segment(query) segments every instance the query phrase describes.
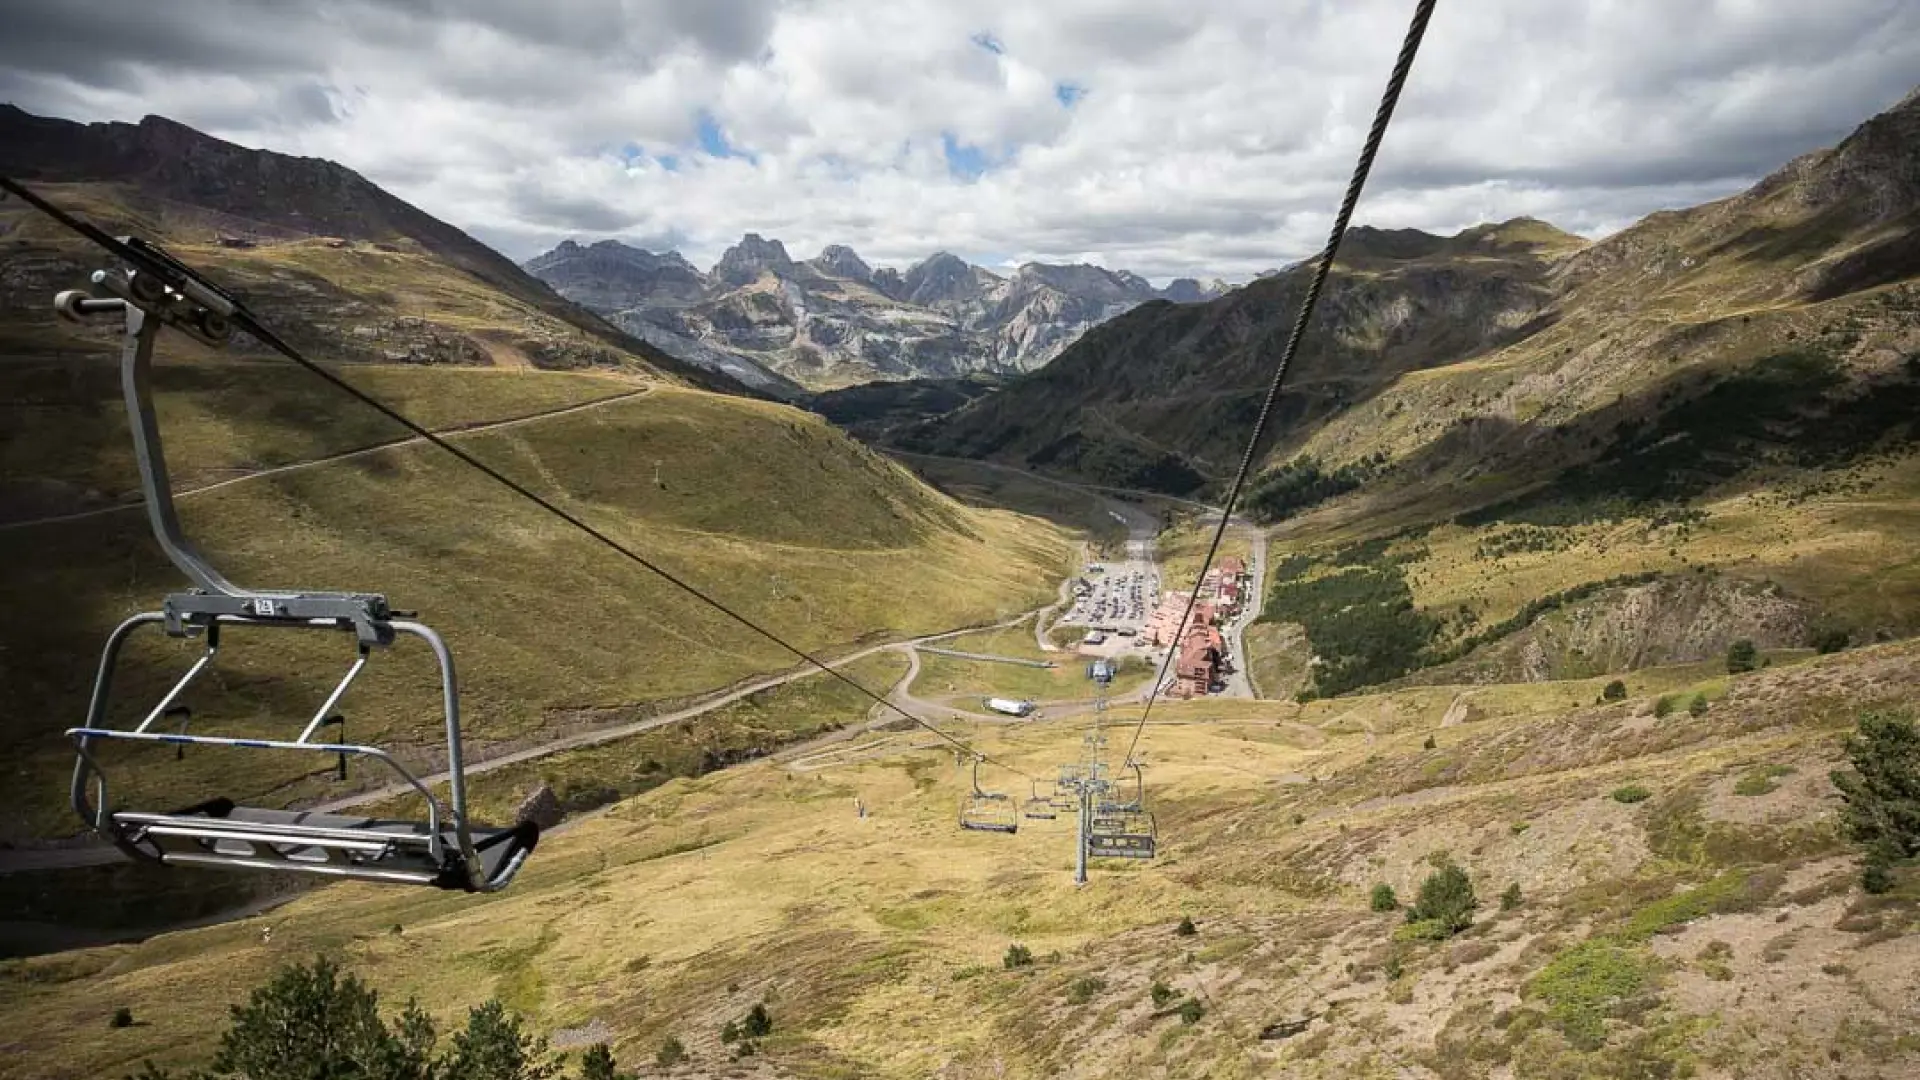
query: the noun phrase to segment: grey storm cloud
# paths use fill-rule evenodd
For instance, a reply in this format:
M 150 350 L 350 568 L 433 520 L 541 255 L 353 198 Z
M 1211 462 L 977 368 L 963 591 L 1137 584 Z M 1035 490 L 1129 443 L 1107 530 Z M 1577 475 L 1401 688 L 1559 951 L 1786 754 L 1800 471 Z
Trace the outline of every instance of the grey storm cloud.
M 249 145 L 333 158 L 520 258 L 566 238 L 674 244 L 702 264 L 747 230 L 781 238 L 802 258 L 830 242 L 905 258 L 939 249 L 1061 261 L 1089 259 L 1155 276 L 1245 276 L 1304 256 L 1320 244 L 1413 0 L 970 0 L 185 0 L 10 5 L 0 37 L 0 98 L 39 113 L 96 121 L 159 113 Z M 1514 0 L 1441 4 L 1358 220 L 1443 231 L 1526 213 L 1592 236 L 1652 211 L 1730 194 L 1801 153 L 1835 142 L 1920 79 L 1920 5 L 1907 0 L 1824 0 L 1820 5 L 1632 0 L 1573 5 Z

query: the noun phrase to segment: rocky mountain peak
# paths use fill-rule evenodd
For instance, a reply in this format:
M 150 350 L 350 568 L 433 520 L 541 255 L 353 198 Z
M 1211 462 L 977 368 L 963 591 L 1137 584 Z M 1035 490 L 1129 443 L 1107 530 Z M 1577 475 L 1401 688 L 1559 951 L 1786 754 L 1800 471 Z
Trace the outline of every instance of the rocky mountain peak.
M 998 279 L 950 253 L 938 252 L 910 268 L 903 279 L 904 293 L 903 298 L 912 303 L 927 307 L 947 309 L 977 302 L 983 297 L 987 286 Z
M 809 265 L 828 275 L 866 282 L 872 278 L 874 270 L 851 248 L 845 245 L 831 244 L 826 246 L 818 257 L 809 261 Z
M 726 250 L 712 272 L 712 276 L 725 283 L 737 287 L 751 284 L 764 272 L 780 273 L 791 271 L 795 265 L 779 239 L 768 240 L 757 233 L 748 232 L 740 242 Z

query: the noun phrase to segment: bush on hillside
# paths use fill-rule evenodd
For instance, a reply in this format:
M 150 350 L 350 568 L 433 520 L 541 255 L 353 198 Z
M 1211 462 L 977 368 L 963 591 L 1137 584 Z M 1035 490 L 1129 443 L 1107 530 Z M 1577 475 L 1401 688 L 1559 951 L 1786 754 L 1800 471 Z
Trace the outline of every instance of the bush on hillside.
M 1422 883 L 1415 903 L 1408 911 L 1408 922 L 1433 924 L 1438 936 L 1452 936 L 1470 927 L 1478 904 L 1470 878 L 1462 868 L 1448 859 Z
M 1851 634 L 1845 629 L 1834 628 L 1821 631 L 1814 636 L 1813 646 L 1819 654 L 1829 654 L 1845 650 L 1851 643 Z
M 1610 794 L 1614 801 L 1624 804 L 1632 804 L 1641 802 L 1651 797 L 1651 792 L 1645 787 L 1635 784 L 1629 784 L 1616 789 Z
M 1757 669 L 1760 665 L 1759 654 L 1754 642 L 1748 639 L 1740 639 L 1732 643 L 1728 649 L 1726 659 L 1727 671 L 1731 674 L 1749 672 Z
M 614 1057 L 606 1044 L 595 1044 L 584 1052 L 581 1063 L 580 1080 L 623 1080 L 616 1071 Z
M 1687 710 L 1690 716 L 1697 717 L 1705 715 L 1709 710 L 1709 701 L 1704 693 L 1699 693 L 1694 695 L 1689 702 Z
M 1193 936 L 1197 934 L 1197 929 L 1191 917 L 1184 916 L 1176 927 L 1175 932 L 1176 936 L 1187 937 Z
M 773 1031 L 773 1022 L 769 1012 L 763 1003 L 756 1003 L 740 1021 L 740 1034 L 749 1039 L 763 1038 Z
M 1196 999 L 1189 998 L 1181 1003 L 1176 1013 L 1185 1025 L 1192 1025 L 1198 1022 L 1204 1015 L 1204 1006 Z
M 1394 890 L 1389 884 L 1382 882 L 1375 885 L 1371 891 L 1370 900 L 1370 909 L 1375 912 L 1387 912 L 1399 909 L 1399 902 Z
M 1653 713 L 1656 718 L 1664 718 L 1672 714 L 1676 706 L 1677 698 L 1673 695 L 1661 695 L 1655 702 Z
M 1017 944 L 1010 944 L 1003 956 L 1003 967 L 1009 970 L 1033 965 L 1033 957 L 1030 949 L 1023 945 Z
M 281 968 L 265 985 L 255 989 L 246 1004 L 233 1006 L 212 1064 L 212 1074 L 237 1080 L 311 1080 L 336 1077 L 357 1080 L 423 1080 L 458 1077 L 462 1080 L 546 1080 L 557 1075 L 558 1063 L 549 1056 L 545 1042 L 523 1030 L 521 1018 L 494 1000 L 470 1010 L 465 1029 L 455 1033 L 447 1052 L 435 1056 L 437 1034 L 431 1019 L 411 1001 L 390 1024 L 380 1016 L 377 993 L 323 956 L 310 965 L 296 964 Z M 148 1064 L 139 1075 L 140 1080 L 171 1080 L 171 1073 Z
M 1603 700 L 1611 702 L 1623 700 L 1627 697 L 1628 691 L 1627 687 L 1623 680 L 1615 679 L 1605 685 L 1602 694 Z
M 1178 992 L 1163 982 L 1155 981 L 1150 988 L 1150 995 L 1155 1008 L 1163 1008 L 1178 996 Z
M 1849 839 L 1862 847 L 1864 854 L 1864 883 L 1872 891 L 1884 891 L 1891 886 L 1890 866 L 1897 861 L 1920 855 L 1920 733 L 1910 712 L 1874 710 L 1859 715 L 1855 732 L 1847 737 L 1844 748 L 1852 767 L 1833 771 L 1830 778 L 1844 800 L 1843 824 Z
M 110 1028 L 120 1029 L 131 1027 L 134 1022 L 134 1017 L 130 1008 L 122 1006 L 115 1009 L 110 1021 Z
M 1501 895 L 1500 906 L 1502 911 L 1513 911 L 1520 907 L 1523 902 L 1522 892 L 1518 883 L 1513 881 Z
M 1075 978 L 1068 986 L 1067 1000 L 1071 1004 L 1086 1004 L 1107 987 L 1104 980 L 1096 976 L 1087 975 Z
M 689 1058 L 687 1052 L 682 1042 L 675 1036 L 669 1035 L 663 1042 L 655 1056 L 656 1065 L 662 1068 L 668 1068 L 686 1062 Z

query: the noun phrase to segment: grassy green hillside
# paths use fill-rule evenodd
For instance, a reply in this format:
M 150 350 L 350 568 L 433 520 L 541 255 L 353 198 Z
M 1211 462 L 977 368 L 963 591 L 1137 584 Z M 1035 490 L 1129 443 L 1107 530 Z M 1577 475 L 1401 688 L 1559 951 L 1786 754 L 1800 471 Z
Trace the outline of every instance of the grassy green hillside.
M 646 714 L 753 675 L 791 668 L 793 658 L 508 495 L 446 455 L 415 442 L 327 460 L 324 455 L 389 437 L 354 415 L 355 405 L 318 397 L 291 371 L 185 363 L 163 382 L 160 406 L 182 487 L 290 461 L 318 461 L 182 497 L 186 527 L 240 583 L 381 590 L 443 631 L 458 652 L 472 753 L 485 754 Z M 1070 551 L 1062 533 L 1030 518 L 958 506 L 806 412 L 666 386 L 562 374 L 357 369 L 354 376 L 441 423 L 509 417 L 586 400 L 589 407 L 458 437 L 470 451 L 805 647 L 833 653 L 860 642 L 997 621 L 1051 600 Z M 59 777 L 71 763 L 58 731 L 80 720 L 98 649 L 112 623 L 183 583 L 154 547 L 142 512 L 129 509 L 0 530 L 5 602 L 42 609 L 6 633 L 3 677 L 21 703 L 0 734 L 29 777 L 6 806 L 9 835 L 72 832 Z M 345 642 L 233 634 L 220 682 L 189 695 L 196 713 L 264 733 L 316 700 L 350 655 Z M 50 385 L 44 369 L 7 365 L 40 389 L 35 424 L 87 453 L 13 451 L 42 490 L 116 498 L 133 486 L 109 382 L 92 376 Z M 431 758 L 435 719 L 427 658 L 401 645 L 378 663 L 344 703 L 356 737 L 393 743 L 415 759 Z M 144 772 L 128 793 L 168 801 L 197 790 L 285 801 L 331 793 L 311 760 L 239 768 L 226 754 L 202 753 L 148 789 Z M 188 655 L 157 637 L 131 652 L 120 690 L 130 702 L 153 698 Z

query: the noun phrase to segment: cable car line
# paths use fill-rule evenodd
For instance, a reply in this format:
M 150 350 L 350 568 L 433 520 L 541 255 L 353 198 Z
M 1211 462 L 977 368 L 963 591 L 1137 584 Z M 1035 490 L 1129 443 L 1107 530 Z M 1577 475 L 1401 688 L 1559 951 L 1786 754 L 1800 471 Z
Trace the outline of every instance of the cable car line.
M 208 284 L 202 276 L 146 244 L 132 245 L 61 209 L 10 177 L 0 175 L 0 188 L 18 196 L 60 224 L 133 267 L 156 272 L 163 278 L 184 276 L 189 288 L 202 287 L 213 296 L 192 298 L 228 309 L 233 327 L 246 332 L 287 359 L 426 442 L 447 453 L 575 529 L 878 704 L 930 732 L 965 753 L 1030 780 L 1032 776 L 979 751 L 972 746 L 843 673 L 643 555 L 503 473 L 419 423 L 304 356 L 264 324 L 236 298 Z
M 1124 757 L 1129 767 L 1134 761 L 1134 753 L 1178 651 L 1178 637 L 1192 616 L 1201 586 L 1217 554 L 1247 480 L 1288 371 L 1307 330 L 1380 145 L 1384 137 L 1437 0 L 1419 0 L 1323 252 L 1318 256 L 1316 268 L 1276 367 L 1230 489 L 1220 508 L 1220 517 L 1180 622 L 1176 623 L 1175 640 L 1162 663 Z

